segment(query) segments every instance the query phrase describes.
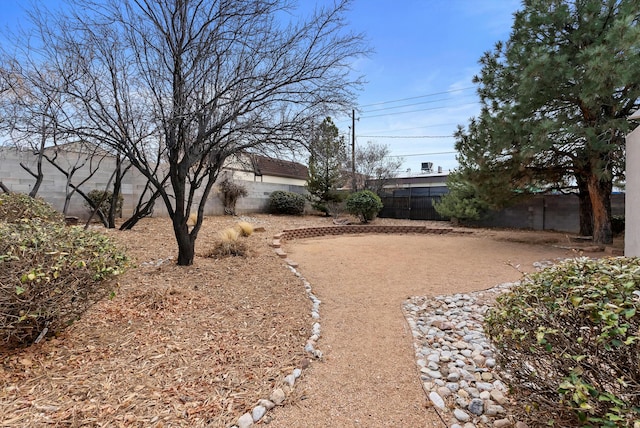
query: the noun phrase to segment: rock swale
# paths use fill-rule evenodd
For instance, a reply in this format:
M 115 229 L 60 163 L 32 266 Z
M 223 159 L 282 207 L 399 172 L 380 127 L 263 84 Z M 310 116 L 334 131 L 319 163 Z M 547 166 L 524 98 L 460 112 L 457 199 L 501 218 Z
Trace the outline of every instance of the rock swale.
M 505 283 L 486 291 L 430 298 L 424 297 L 411 297 L 403 305 L 403 311 L 413 334 L 416 360 L 422 384 L 431 404 L 448 423 L 449 427 L 461 426 L 470 427 L 493 426 L 496 421 L 509 417 L 503 405 L 508 402 L 506 385 L 502 381 L 495 362 L 495 349 L 485 334 L 483 328 L 484 316 L 489 308 L 489 304 L 499 294 L 508 291 L 514 284 Z

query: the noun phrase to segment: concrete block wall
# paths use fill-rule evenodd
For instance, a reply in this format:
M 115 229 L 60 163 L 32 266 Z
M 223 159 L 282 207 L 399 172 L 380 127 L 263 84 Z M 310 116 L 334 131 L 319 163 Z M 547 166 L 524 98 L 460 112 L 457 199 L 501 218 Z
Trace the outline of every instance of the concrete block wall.
M 37 165 L 37 158 L 29 151 L 21 151 L 11 148 L 1 148 L 0 153 L 0 181 L 12 191 L 20 193 L 29 193 L 35 183 L 35 178 L 20 166 L 21 162 L 35 172 Z M 42 165 L 44 177 L 37 195 L 50 203 L 57 209 L 62 211 L 68 191 L 71 195 L 69 208 L 67 214 L 80 217 L 87 216 L 87 210 L 84 206 L 84 199 L 67 186 L 67 179 L 64 174 L 44 159 Z M 90 175 L 90 171 L 92 167 L 97 170 L 88 182 L 82 186 L 83 191 L 88 192 L 94 189 L 104 189 L 109 181 L 112 172 L 115 168 L 115 158 L 104 158 L 97 169 L 97 164 L 90 165 L 88 162 L 74 173 L 71 182 L 75 184 L 79 184 Z M 63 168 L 70 170 L 74 165 L 79 164 L 76 153 L 60 154 L 58 159 Z
M 260 182 L 244 181 L 240 183 L 245 186 L 248 192 L 248 196 L 239 199 L 236 208 L 238 214 L 257 212 L 266 212 L 268 205 L 268 200 L 271 193 L 278 190 L 296 193 L 303 195 L 306 193 L 306 189 L 302 186 L 291 185 L 278 183 L 270 183 Z
M 537 230 L 552 230 L 578 234 L 580 229 L 579 220 L 579 201 L 577 195 L 539 195 L 515 205 L 493 213 L 487 219 L 472 223 L 477 226 Z M 620 216 L 625 214 L 625 194 L 613 194 L 611 198 L 612 216 Z
M 37 158 L 29 151 L 19 151 L 13 148 L 0 148 L 0 181 L 13 192 L 29 193 L 35 182 L 34 178 L 21 167 L 20 162 L 35 170 Z M 248 196 L 238 200 L 236 210 L 238 214 L 245 214 L 266 211 L 269 196 L 273 191 L 281 190 L 304 194 L 307 190 L 302 186 L 290 185 L 278 183 L 268 183 L 238 180 L 248 191 Z M 63 211 L 67 186 L 65 175 L 44 160 L 42 165 L 44 177 L 38 196 L 50 203 L 59 211 Z M 123 217 L 127 218 L 132 214 L 145 187 L 146 177 L 131 167 L 124 176 L 122 185 L 123 203 Z M 86 193 L 94 189 L 105 189 L 116 167 L 115 158 L 105 158 L 101 162 L 97 171 L 81 188 Z M 215 185 L 205 205 L 205 215 L 224 215 L 224 208 Z M 67 215 L 87 218 L 89 213 L 84 204 L 84 199 L 77 194 L 72 194 Z M 75 173 L 72 180 L 72 184 L 78 184 L 90 174 L 90 168 L 88 164 Z M 169 216 L 163 199 L 157 199 L 154 207 L 153 216 Z M 65 158 L 59 157 L 64 166 L 75 164 L 77 155 L 71 153 Z
M 637 165 L 640 165 L 640 127 L 636 127 L 626 138 L 626 191 L 629 196 L 625 209 L 625 248 L 624 255 L 628 257 L 640 257 L 640 170 Z M 632 116 L 639 116 L 637 112 Z

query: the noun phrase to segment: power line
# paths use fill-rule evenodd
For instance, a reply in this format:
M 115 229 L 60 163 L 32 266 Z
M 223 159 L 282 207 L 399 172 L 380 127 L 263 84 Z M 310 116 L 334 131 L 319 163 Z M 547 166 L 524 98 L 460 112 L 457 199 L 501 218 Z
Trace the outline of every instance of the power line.
M 442 101 L 450 101 L 454 99 L 448 97 L 446 98 L 442 98 L 414 103 L 407 104 L 403 104 L 395 106 L 385 107 L 377 109 L 362 111 L 359 113 L 364 114 L 381 111 L 390 110 L 419 105 L 429 104 Z M 454 100 L 459 101 L 471 99 L 475 99 L 475 96 L 462 96 Z
M 453 106 L 434 107 L 432 108 L 422 109 L 407 111 L 388 113 L 360 117 L 359 119 L 366 119 L 378 117 L 388 116 L 400 114 L 412 113 L 426 111 L 444 109 L 449 108 L 466 106 L 479 104 L 479 102 L 470 103 L 460 104 Z
M 408 136 L 386 136 L 366 135 L 356 135 L 356 137 L 363 138 L 371 138 L 394 139 L 419 139 L 440 138 L 454 138 L 454 135 L 430 135 Z
M 464 91 L 469 89 L 473 89 L 476 87 L 472 86 L 463 88 L 450 90 L 446 91 L 432 93 L 423 95 L 394 100 L 388 101 L 379 102 L 365 105 L 361 105 L 360 108 L 362 108 L 379 105 L 394 103 L 415 99 L 425 98 L 427 97 L 444 94 Z
M 420 105 L 433 103 L 441 101 L 447 101 L 451 99 L 449 98 L 441 98 L 433 100 L 432 100 L 414 103 L 408 104 L 404 104 L 396 106 L 386 107 L 371 110 L 363 111 L 359 112 L 362 114 L 366 114 L 368 113 L 395 109 Z
M 458 125 L 460 124 L 455 122 L 451 122 L 449 123 L 435 124 L 423 126 L 408 128 L 397 129 L 387 130 L 381 130 L 369 131 L 377 134 L 382 133 L 392 133 L 396 132 L 409 131 L 419 129 L 449 126 Z

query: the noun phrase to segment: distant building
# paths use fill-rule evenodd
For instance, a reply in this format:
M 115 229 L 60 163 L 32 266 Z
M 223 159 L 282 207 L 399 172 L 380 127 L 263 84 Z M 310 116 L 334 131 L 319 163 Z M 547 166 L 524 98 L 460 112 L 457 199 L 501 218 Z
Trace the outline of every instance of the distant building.
M 255 154 L 245 154 L 227 162 L 224 169 L 228 171 L 232 171 L 234 179 L 266 183 L 283 184 L 297 186 L 305 186 L 308 178 L 308 168 L 303 164 L 287 160 L 272 158 Z
M 399 177 L 388 180 L 383 187 L 384 194 L 391 196 L 441 196 L 449 192 L 446 184 L 448 173 L 442 172 L 440 168 L 440 172 L 423 174 L 405 177 Z

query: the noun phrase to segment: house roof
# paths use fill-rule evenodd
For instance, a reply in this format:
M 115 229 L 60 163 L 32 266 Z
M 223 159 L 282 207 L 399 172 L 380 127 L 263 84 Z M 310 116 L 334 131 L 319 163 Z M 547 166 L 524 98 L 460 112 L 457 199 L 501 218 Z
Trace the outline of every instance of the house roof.
M 308 179 L 308 169 L 305 165 L 295 162 L 277 159 L 256 155 L 251 155 L 252 162 L 255 174 L 259 176 L 266 175 L 293 178 L 304 180 Z
M 426 187 L 442 185 L 446 185 L 448 173 L 440 173 L 436 174 L 422 175 L 417 176 L 407 177 L 397 177 L 388 181 L 386 187 L 399 186 L 419 186 L 421 185 Z

